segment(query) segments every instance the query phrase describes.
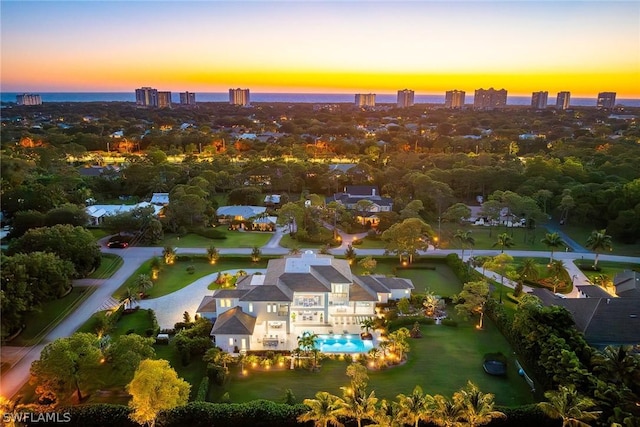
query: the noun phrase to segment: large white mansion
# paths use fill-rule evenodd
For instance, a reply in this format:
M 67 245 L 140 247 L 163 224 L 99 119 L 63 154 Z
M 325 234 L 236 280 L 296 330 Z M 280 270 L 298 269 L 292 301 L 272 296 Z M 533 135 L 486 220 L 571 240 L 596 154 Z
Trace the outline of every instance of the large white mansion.
M 376 315 L 376 303 L 383 303 L 389 300 L 409 297 L 414 286 L 409 279 L 379 276 L 353 276 L 348 262 L 329 255 L 319 255 L 307 250 L 304 254 L 269 261 L 266 274 L 255 274 L 243 277 L 238 282 L 235 289 L 221 289 L 204 298 L 197 311 L 199 315 L 209 318 L 215 322 L 211 332 L 217 346 L 228 352 L 268 349 L 289 350 L 297 347 L 297 337 L 308 331 L 318 334 L 343 333 L 358 334 L 361 330 L 361 322 Z

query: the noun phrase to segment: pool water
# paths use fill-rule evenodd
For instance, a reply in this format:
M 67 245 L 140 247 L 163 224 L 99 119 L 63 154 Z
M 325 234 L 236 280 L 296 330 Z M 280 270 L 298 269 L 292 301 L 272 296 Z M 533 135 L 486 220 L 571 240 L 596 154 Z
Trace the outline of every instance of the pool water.
M 374 347 L 372 340 L 362 340 L 358 335 L 343 335 L 337 334 L 335 335 L 318 335 L 316 343 L 316 348 L 324 353 L 365 353 Z

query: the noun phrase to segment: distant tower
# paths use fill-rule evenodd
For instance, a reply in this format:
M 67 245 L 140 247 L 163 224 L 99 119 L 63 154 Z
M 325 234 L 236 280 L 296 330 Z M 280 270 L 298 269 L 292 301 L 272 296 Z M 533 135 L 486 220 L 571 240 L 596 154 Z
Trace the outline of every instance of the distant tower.
M 375 94 L 368 93 L 370 94 L 356 94 L 355 97 L 355 103 L 356 107 L 362 108 L 367 107 L 375 107 L 376 98 Z
M 18 94 L 20 95 L 16 95 L 16 101 L 17 105 L 41 105 L 42 103 L 41 95 L 37 94 Z
M 188 92 L 181 92 L 180 95 L 180 104 L 183 105 L 196 105 L 196 95 L 197 94 L 186 91 Z
M 544 109 L 547 107 L 548 97 L 548 92 L 546 91 L 541 91 L 537 92 L 533 92 L 532 95 L 531 107 L 535 109 Z
M 615 92 L 602 92 L 598 94 L 597 103 L 597 108 L 602 109 L 600 108 L 610 109 L 614 108 L 615 104 L 616 94 Z
M 156 105 L 160 108 L 170 108 L 172 107 L 171 100 L 171 92 L 169 91 L 159 91 L 158 93 L 157 91 L 158 99 L 158 105 Z
M 143 87 L 135 90 L 136 98 L 136 105 L 150 107 L 158 107 L 158 90 L 150 87 Z
M 570 106 L 570 92 L 566 91 L 560 91 L 562 92 L 558 92 L 556 102 L 556 109 L 567 110 Z
M 405 89 L 397 91 L 397 108 L 405 108 L 410 107 L 414 105 L 414 91 L 412 90 Z
M 445 91 L 445 108 L 456 109 L 460 109 L 464 107 L 465 101 L 465 91 L 455 90 Z
M 474 103 L 474 109 L 489 110 L 497 108 L 502 108 L 506 107 L 507 96 L 507 92 L 505 89 L 497 90 L 491 88 L 487 90 L 481 89 L 475 90 Z
M 248 106 L 250 103 L 250 96 L 249 89 L 242 89 L 238 88 L 236 89 L 229 89 L 229 102 L 231 105 Z

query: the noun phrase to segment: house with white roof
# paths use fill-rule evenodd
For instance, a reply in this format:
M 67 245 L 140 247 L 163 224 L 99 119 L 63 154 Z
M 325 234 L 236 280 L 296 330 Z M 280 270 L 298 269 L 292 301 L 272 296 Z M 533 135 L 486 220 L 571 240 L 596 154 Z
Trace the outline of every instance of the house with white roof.
M 297 346 L 297 337 L 306 332 L 322 334 L 346 332 L 352 334 L 361 333 L 361 321 L 376 317 L 375 304 L 410 296 L 414 285 L 409 279 L 353 275 L 347 261 L 328 255 L 321 255 L 308 251 L 300 255 L 270 260 L 265 275 L 256 274 L 242 277 L 233 289 L 222 289 L 214 291 L 213 295 L 204 297 L 197 314 L 216 320 L 210 332 L 217 346 L 228 352 L 268 349 L 291 350 Z
M 132 205 L 93 205 L 86 207 L 86 211 L 90 218 L 90 224 L 95 226 L 100 225 L 106 216 L 122 214 L 123 213 L 129 212 L 137 208 L 142 208 L 150 206 L 154 207 L 154 215 L 157 216 L 163 208 L 162 206 L 153 205 L 148 202 L 143 202 Z

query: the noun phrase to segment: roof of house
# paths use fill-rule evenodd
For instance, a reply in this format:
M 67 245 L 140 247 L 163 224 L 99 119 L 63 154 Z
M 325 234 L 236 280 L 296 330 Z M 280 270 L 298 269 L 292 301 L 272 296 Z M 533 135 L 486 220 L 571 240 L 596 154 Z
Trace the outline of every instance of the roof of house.
M 256 318 L 246 313 L 244 313 L 241 307 L 237 306 L 219 315 L 213 327 L 210 334 L 214 335 L 218 334 L 223 335 L 252 335 L 255 328 Z
M 367 286 L 357 282 L 355 282 L 349 286 L 349 301 L 377 301 L 378 299 L 376 293 L 367 287 Z
M 266 286 L 255 286 L 239 299 L 243 301 L 285 301 L 287 302 L 291 300 L 289 296 L 282 291 L 279 287 L 275 286 Z
M 377 293 L 389 293 L 389 289 L 385 286 L 373 276 L 368 275 L 364 276 L 354 276 L 355 281 L 362 285 L 369 287 L 373 291 Z
M 154 215 L 158 215 L 162 208 L 162 207 L 154 205 L 148 202 L 143 202 L 133 205 L 93 205 L 89 206 L 85 209 L 88 215 L 94 218 L 99 218 L 103 216 L 110 215 L 115 215 L 125 213 L 133 210 L 137 208 L 142 208 L 150 206 L 154 206 Z
M 358 196 L 362 197 L 367 196 L 372 196 L 379 195 L 379 191 L 377 186 L 366 186 L 362 185 L 360 186 L 355 185 L 351 186 L 346 186 L 344 192 L 352 196 Z
M 374 278 L 380 282 L 390 290 L 395 289 L 414 289 L 413 283 L 408 279 L 393 277 L 376 277 Z
M 611 298 L 612 296 L 599 286 L 593 285 L 583 285 L 581 286 L 577 286 L 578 290 L 588 298 Z
M 615 276 L 613 281 L 616 288 L 616 294 L 621 297 L 631 297 L 640 298 L 640 273 L 635 271 L 630 270 L 626 270 Z
M 196 313 L 214 313 L 217 311 L 216 308 L 216 301 L 214 297 L 212 296 L 205 296 L 198 307 L 196 311 Z
M 235 206 L 222 206 L 217 209 L 217 215 L 222 216 L 230 216 L 235 217 L 239 216 L 245 218 L 251 218 L 258 215 L 262 214 L 266 211 L 266 207 L 260 206 L 240 205 Z
M 613 297 L 605 298 L 561 298 L 546 289 L 535 289 L 532 293 L 540 298 L 545 305 L 558 305 L 567 309 L 571 314 L 578 330 L 584 333 L 585 338 L 591 345 L 604 346 L 613 344 L 622 345 L 631 345 L 640 344 L 640 298 L 617 298 Z

